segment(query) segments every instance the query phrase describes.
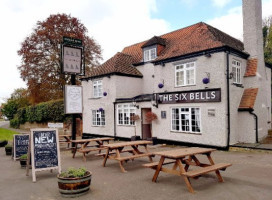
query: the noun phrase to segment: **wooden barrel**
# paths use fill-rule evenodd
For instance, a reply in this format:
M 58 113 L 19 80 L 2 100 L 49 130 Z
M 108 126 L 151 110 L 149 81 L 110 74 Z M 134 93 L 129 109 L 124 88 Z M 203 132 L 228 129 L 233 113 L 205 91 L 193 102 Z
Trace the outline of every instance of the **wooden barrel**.
M 57 176 L 58 180 L 59 191 L 63 197 L 75 197 L 80 196 L 87 193 L 89 191 L 91 182 L 92 173 L 88 171 L 87 170 L 87 175 L 83 177 L 77 178 L 64 178 Z

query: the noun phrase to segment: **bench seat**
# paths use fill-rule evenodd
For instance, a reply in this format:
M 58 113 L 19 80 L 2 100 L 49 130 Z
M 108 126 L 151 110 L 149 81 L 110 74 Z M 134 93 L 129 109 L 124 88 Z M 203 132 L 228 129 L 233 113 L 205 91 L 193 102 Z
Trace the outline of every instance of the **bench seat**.
M 144 157 L 151 157 L 155 156 L 151 153 L 141 153 L 143 154 L 138 154 L 124 157 L 116 158 L 115 159 L 119 161 L 122 161 L 131 160 L 135 158 Z
M 129 150 L 124 150 L 121 152 L 119 153 L 123 153 L 127 152 L 131 153 L 135 150 L 131 149 L 127 149 Z M 95 156 L 104 156 L 107 154 L 105 153 L 98 153 L 100 154 L 95 154 Z M 116 152 L 109 152 L 109 156 L 110 155 L 116 154 Z
M 190 178 L 198 177 L 198 176 L 214 171 L 219 170 L 223 170 L 232 165 L 231 163 L 219 163 L 205 167 L 190 171 L 183 173 L 182 175 L 186 176 Z
M 97 151 L 106 149 L 106 147 L 101 147 L 97 148 L 90 148 L 78 149 L 78 152 L 85 153 L 87 153 L 93 151 Z
M 157 168 L 157 167 L 159 163 L 160 162 L 154 162 L 150 163 L 144 164 L 141 166 L 148 168 Z M 162 164 L 165 165 L 175 163 L 175 161 L 166 161 Z

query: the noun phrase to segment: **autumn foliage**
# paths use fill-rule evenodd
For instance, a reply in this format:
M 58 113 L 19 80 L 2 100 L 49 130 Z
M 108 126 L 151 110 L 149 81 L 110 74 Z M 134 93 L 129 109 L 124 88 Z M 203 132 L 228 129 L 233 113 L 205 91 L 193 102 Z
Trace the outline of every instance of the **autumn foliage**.
M 33 104 L 61 98 L 63 97 L 63 88 L 65 84 L 70 83 L 70 76 L 61 74 L 60 57 L 61 48 L 60 44 L 62 43 L 63 36 L 71 37 L 83 40 L 84 47 L 85 65 L 87 74 L 91 67 L 98 65 L 101 58 L 101 47 L 91 38 L 86 34 L 88 33 L 87 29 L 78 19 L 65 14 L 58 14 L 56 15 L 51 15 L 44 21 L 38 21 L 31 35 L 27 37 L 21 44 L 21 48 L 18 52 L 18 55 L 21 56 L 21 64 L 18 68 L 22 78 L 27 84 L 31 103 Z

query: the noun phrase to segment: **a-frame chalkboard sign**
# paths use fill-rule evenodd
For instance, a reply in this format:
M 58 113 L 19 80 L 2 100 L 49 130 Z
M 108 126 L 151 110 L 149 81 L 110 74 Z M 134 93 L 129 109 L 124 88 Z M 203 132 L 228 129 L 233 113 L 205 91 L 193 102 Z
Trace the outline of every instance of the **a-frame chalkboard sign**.
M 28 156 L 30 159 L 30 152 L 31 152 L 32 174 L 32 178 L 33 182 L 36 182 L 36 172 L 38 171 L 51 170 L 57 169 L 59 173 L 61 172 L 60 153 L 59 147 L 59 143 L 58 130 L 56 129 L 31 129 L 30 139 L 30 143 L 29 147 Z M 29 175 L 29 165 L 30 161 L 28 158 L 27 166 L 27 175 Z
M 28 153 L 29 141 L 29 134 L 16 134 L 12 136 L 14 137 L 13 140 L 13 156 L 14 160 L 15 160 L 19 159 L 21 155 L 26 154 Z

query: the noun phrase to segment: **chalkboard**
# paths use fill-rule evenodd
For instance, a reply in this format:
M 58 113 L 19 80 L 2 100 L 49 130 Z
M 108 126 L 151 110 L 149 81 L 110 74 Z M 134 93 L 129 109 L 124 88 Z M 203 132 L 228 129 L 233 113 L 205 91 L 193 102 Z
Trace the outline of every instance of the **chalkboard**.
M 13 148 L 14 155 L 13 153 L 14 160 L 18 159 L 21 155 L 26 154 L 28 153 L 29 139 L 29 135 L 27 134 L 19 134 L 21 135 L 15 134 L 13 140 L 13 144 L 14 150 Z
M 36 176 L 35 172 L 38 171 L 57 169 L 61 172 L 60 163 L 59 141 L 58 134 L 58 130 L 56 129 L 31 129 L 31 154 L 33 182 L 37 181 L 36 180 Z M 28 171 L 27 174 L 28 176 Z

